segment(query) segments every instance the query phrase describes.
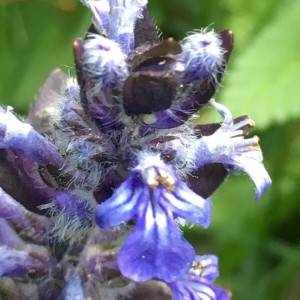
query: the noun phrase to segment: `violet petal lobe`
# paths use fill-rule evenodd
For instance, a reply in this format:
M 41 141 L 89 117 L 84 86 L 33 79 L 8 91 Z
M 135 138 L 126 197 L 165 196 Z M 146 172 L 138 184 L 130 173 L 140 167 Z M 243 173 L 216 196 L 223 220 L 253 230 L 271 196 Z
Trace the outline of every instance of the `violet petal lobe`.
M 171 289 L 173 295 L 173 299 L 178 300 L 184 299 L 199 300 L 229 300 L 230 296 L 226 291 L 216 286 L 212 283 L 219 275 L 218 261 L 218 257 L 214 255 L 209 254 L 201 256 L 197 255 L 192 265 L 188 272 L 181 278 L 177 281 L 168 284 Z
M 178 178 L 171 166 L 167 165 L 158 157 L 150 153 L 145 153 L 141 155 L 140 164 L 136 169 L 140 173 L 146 187 L 152 191 L 153 195 L 152 201 L 157 201 L 161 206 L 166 207 L 179 216 L 192 222 L 198 223 L 204 227 L 208 227 L 210 222 L 211 206 L 210 201 L 203 198 L 195 193 L 182 181 Z
M 175 191 L 162 191 L 158 197 L 160 197 L 162 203 L 166 206 L 170 206 L 172 211 L 177 215 L 191 222 L 199 224 L 205 228 L 209 226 L 210 222 L 211 208 L 211 203 L 209 199 L 205 199 L 195 193 L 182 181 L 178 180 L 175 185 Z
M 128 220 L 134 216 L 144 201 L 143 199 L 148 197 L 145 194 L 144 184 L 138 178 L 136 172 L 132 175 L 128 177 L 117 189 L 111 197 L 104 202 L 99 205 L 96 210 L 96 222 L 100 228 L 105 228 L 118 225 Z
M 176 224 L 170 211 L 156 203 L 149 201 L 143 213 L 140 217 L 134 230 L 122 246 L 119 253 L 118 260 L 119 268 L 123 275 L 135 281 L 144 281 L 154 278 L 163 280 L 167 282 L 171 282 L 182 276 L 188 269 L 195 256 L 195 252 L 193 248 L 183 237 Z
M 209 281 L 203 278 L 190 276 L 190 278 L 185 280 L 170 284 L 170 286 L 173 296 L 173 300 L 180 300 L 184 299 L 193 300 L 229 300 L 230 298 L 227 292 L 216 286 Z

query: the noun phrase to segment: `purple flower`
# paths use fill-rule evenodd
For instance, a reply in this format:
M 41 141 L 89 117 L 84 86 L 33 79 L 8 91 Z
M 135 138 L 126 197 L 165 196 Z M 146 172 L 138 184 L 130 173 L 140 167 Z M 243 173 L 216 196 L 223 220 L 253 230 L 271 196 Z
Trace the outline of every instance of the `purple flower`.
M 118 225 L 136 216 L 137 223 L 135 229 L 120 249 L 118 264 L 123 275 L 136 281 L 142 281 L 154 278 L 172 282 L 186 271 L 190 263 L 194 259 L 195 253 L 193 249 L 182 236 L 173 217 L 178 216 L 208 228 L 210 220 L 211 205 L 209 200 L 204 199 L 189 189 L 186 184 L 176 177 L 173 170 L 162 162 L 158 156 L 151 153 L 140 153 L 138 165 L 133 169 L 128 177 L 114 193 L 112 197 L 98 207 L 96 213 L 96 221 L 99 226 L 104 228 Z
M 247 133 L 248 128 L 253 127 L 254 123 L 248 116 L 235 124 L 230 112 L 226 107 L 212 100 L 210 102 L 224 118 L 224 120 L 219 129 L 213 134 L 209 136 L 204 136 L 198 140 L 196 148 L 195 163 L 198 167 L 211 163 L 222 163 L 230 173 L 239 173 L 244 172 L 248 174 L 256 186 L 256 192 L 255 197 L 256 199 L 260 198 L 263 193 L 271 184 L 271 180 L 262 163 L 263 157 L 258 143 L 259 139 L 256 137 L 245 139 L 243 138 Z
M 216 286 L 212 282 L 219 276 L 218 265 L 218 258 L 214 255 L 206 255 L 202 256 L 196 256 L 195 260 L 192 266 L 188 272 L 179 280 L 175 282 L 169 284 L 173 295 L 173 299 L 176 300 L 186 299 L 193 300 L 229 300 L 230 296 L 228 292 Z

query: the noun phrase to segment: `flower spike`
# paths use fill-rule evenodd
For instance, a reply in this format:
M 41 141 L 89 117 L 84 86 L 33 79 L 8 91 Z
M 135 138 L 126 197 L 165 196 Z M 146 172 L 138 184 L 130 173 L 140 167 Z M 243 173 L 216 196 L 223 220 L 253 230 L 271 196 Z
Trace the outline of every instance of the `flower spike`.
M 224 106 L 211 99 L 210 104 L 223 116 L 224 121 L 216 132 L 208 136 L 204 136 L 198 140 L 197 145 L 198 150 L 196 155 L 195 164 L 200 167 L 206 164 L 215 163 L 222 163 L 229 172 L 234 173 L 244 172 L 248 174 L 254 183 L 256 187 L 255 199 L 260 198 L 263 193 L 271 184 L 271 180 L 262 163 L 263 159 L 261 150 L 258 143 L 259 139 L 255 136 L 244 140 L 244 135 L 248 133 L 248 128 L 254 127 L 254 122 L 248 117 L 242 118 L 244 119 L 234 124 L 230 111 Z
M 214 285 L 213 282 L 219 275 L 218 266 L 218 258 L 214 255 L 205 255 L 203 256 L 196 256 L 195 260 L 193 264 L 187 273 L 179 280 L 175 282 L 169 284 L 173 295 L 173 299 L 176 300 L 186 299 L 193 300 L 200 300 L 204 299 L 211 300 L 229 300 L 230 296 L 228 292 Z
M 247 115 L 233 119 L 230 110 L 212 99 L 220 85 L 233 45 L 233 34 L 229 29 L 218 33 L 206 30 L 195 31 L 181 42 L 170 37 L 162 41 L 146 9 L 147 0 L 80 0 L 90 9 L 93 23 L 84 37 L 74 41 L 73 48 L 76 78 L 71 78 L 59 70 L 52 73 L 44 85 L 28 117 L 23 119 L 27 124 L 15 115 L 10 107 L 0 109 L 0 278 L 0 295 L 10 299 L 122 299 L 229 300 L 230 294 L 212 283 L 219 274 L 217 257 L 213 255 L 197 256 L 194 248 L 185 238 L 181 228 L 187 221 L 206 228 L 210 225 L 212 206 L 209 198 L 230 173 L 247 172 L 256 187 L 257 199 L 272 182 L 262 163 L 262 156 L 257 137 L 246 138 L 254 123 Z M 222 123 L 196 125 L 197 112 L 206 105 L 211 105 L 222 116 Z

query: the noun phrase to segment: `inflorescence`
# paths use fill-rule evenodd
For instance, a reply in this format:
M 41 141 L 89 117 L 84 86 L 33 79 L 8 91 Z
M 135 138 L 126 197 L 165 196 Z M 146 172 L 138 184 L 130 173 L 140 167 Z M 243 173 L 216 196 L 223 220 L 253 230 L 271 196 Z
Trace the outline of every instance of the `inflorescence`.
M 100 0 L 82 2 L 91 10 L 93 24 L 84 38 L 76 40 L 73 46 L 77 79 L 69 78 L 59 69 L 50 75 L 26 120 L 16 116 L 11 107 L 0 108 L 0 242 L 0 293 L 14 299 L 142 299 L 159 299 L 224 300 L 230 298 L 230 293 L 212 283 L 218 276 L 218 258 L 214 255 L 197 255 L 193 247 L 183 236 L 180 226 L 185 220 L 206 228 L 210 225 L 212 203 L 209 198 L 230 173 L 247 173 L 254 183 L 257 200 L 272 183 L 262 163 L 262 156 L 257 137 L 245 138 L 255 123 L 247 116 L 233 118 L 229 110 L 213 98 L 223 76 L 233 45 L 233 32 L 226 30 L 219 33 L 207 30 L 195 31 L 179 43 L 172 38 L 161 41 L 146 9 L 147 0 Z M 203 106 L 210 106 L 223 118 L 220 123 L 197 125 L 194 116 Z

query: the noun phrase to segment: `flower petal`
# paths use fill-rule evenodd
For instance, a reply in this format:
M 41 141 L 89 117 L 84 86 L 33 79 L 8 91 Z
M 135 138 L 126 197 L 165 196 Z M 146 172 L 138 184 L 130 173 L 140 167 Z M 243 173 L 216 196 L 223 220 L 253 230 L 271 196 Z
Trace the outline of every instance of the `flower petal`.
M 226 291 L 221 289 L 213 284 L 209 281 L 204 278 L 196 276 L 188 275 L 181 281 L 176 282 L 169 284 L 173 295 L 173 300 L 180 300 L 184 299 L 191 300 L 228 300 L 230 299 L 229 295 Z
M 205 199 L 193 192 L 183 181 L 177 180 L 174 192 L 166 189 L 160 189 L 160 194 L 156 197 L 160 197 L 160 201 L 165 205 L 169 205 L 174 213 L 179 216 L 189 221 L 199 224 L 205 228 L 209 226 L 210 222 L 211 210 L 211 203 L 209 199 Z
M 153 201 L 149 201 L 143 213 L 139 218 L 135 229 L 122 246 L 119 253 L 118 260 L 119 268 L 123 275 L 135 281 L 144 281 L 154 278 L 163 280 L 167 282 L 171 282 L 181 277 L 188 269 L 195 256 L 194 248 L 184 239 L 176 224 L 173 219 L 172 213 L 168 210 Z
M 256 189 L 255 195 L 255 199 L 259 199 L 265 191 L 268 187 L 269 188 L 272 183 L 272 181 L 262 162 L 258 162 L 255 158 L 237 156 L 232 158 L 237 168 L 233 167 L 234 172 L 238 171 L 238 173 L 241 171 L 246 173 L 251 179 L 255 185 Z M 229 168 L 226 169 L 230 172 L 233 169 L 229 167 Z
M 114 193 L 111 197 L 97 207 L 96 212 L 96 222 L 100 228 L 105 228 L 118 225 L 125 221 L 131 219 L 136 213 L 138 209 L 138 206 L 142 204 L 145 200 L 145 198 L 147 203 L 148 190 L 138 177 L 137 179 L 136 172 L 126 179 Z
M 256 185 L 256 192 L 255 197 L 257 200 L 271 184 L 271 180 L 262 163 L 263 159 L 262 153 L 258 143 L 259 139 L 255 136 L 251 138 L 245 139 L 244 137 L 248 132 L 250 128 L 254 126 L 254 122 L 247 116 L 242 119 L 237 123 L 234 123 L 230 111 L 223 105 L 222 105 L 212 100 L 210 102 L 215 109 L 221 114 L 224 120 L 219 129 L 215 131 L 212 135 L 204 136 L 197 141 L 195 163 L 198 168 L 206 164 L 217 163 L 222 163 L 230 173 L 238 173 L 243 172 L 247 173 Z

